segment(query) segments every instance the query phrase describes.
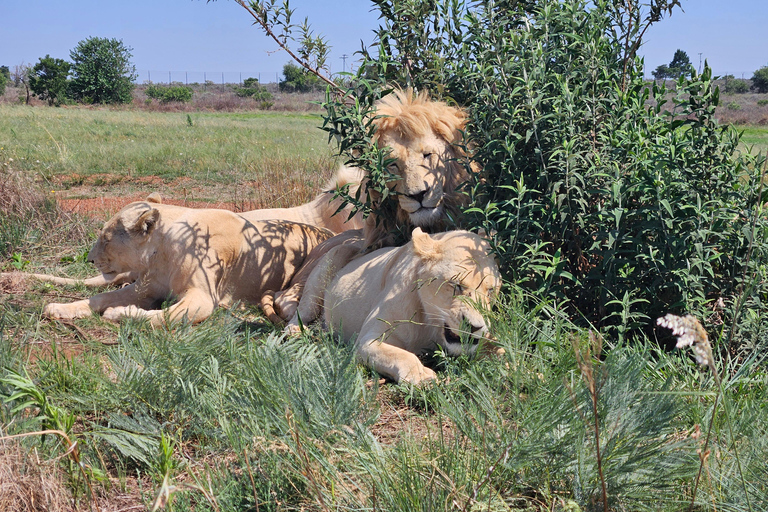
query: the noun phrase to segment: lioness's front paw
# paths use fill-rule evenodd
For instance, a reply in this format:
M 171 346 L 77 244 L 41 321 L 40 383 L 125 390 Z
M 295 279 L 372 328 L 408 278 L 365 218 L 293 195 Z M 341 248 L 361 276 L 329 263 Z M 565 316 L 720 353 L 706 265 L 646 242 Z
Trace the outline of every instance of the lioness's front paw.
M 109 321 L 118 322 L 122 319 L 128 317 L 138 318 L 143 316 L 144 310 L 134 305 L 130 305 L 128 306 L 117 306 L 106 309 L 103 314 L 103 318 Z
M 416 386 L 422 385 L 431 381 L 437 381 L 437 374 L 431 369 L 422 365 L 417 367 L 411 367 L 405 376 L 399 379 L 400 382 L 406 382 Z
M 68 319 L 85 318 L 91 315 L 92 311 L 87 304 L 73 303 L 68 304 L 54 303 L 49 303 L 44 307 L 42 315 L 48 318 L 65 320 Z
M 301 334 L 302 330 L 300 325 L 293 323 L 289 323 L 284 327 L 283 332 L 288 335 L 291 336 L 296 336 L 300 334 Z

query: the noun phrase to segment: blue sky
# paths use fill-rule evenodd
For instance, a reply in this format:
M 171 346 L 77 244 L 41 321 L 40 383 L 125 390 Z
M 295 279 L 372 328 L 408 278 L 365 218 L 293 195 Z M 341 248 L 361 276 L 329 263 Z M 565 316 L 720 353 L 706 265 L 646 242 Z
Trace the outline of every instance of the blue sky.
M 69 52 L 79 41 L 91 36 L 120 39 L 133 49 L 133 61 L 139 74 L 138 80 L 168 81 L 169 74 L 174 81 L 202 81 L 204 77 L 217 82 L 224 78 L 227 82 L 258 75 L 263 82 L 273 81 L 289 58 L 253 24 L 250 15 L 232 0 L 219 0 L 209 3 L 204 0 L 133 0 L 125 3 L 112 0 L 0 0 L 0 65 L 14 66 L 23 62 L 32 64 L 47 54 L 69 60 Z M 684 13 L 677 8 L 671 16 L 650 29 L 640 53 L 645 56 L 647 75 L 658 65 L 669 63 L 676 48 L 686 51 L 695 67 L 699 67 L 699 52 L 719 76 L 728 73 L 749 78 L 755 69 L 768 64 L 768 0 L 682 0 Z M 315 31 L 329 38 L 332 50 L 329 61 L 333 72 L 342 71 L 342 54 L 351 55 L 360 48 L 360 40 L 371 43 L 378 22 L 369 2 L 364 0 L 291 0 L 297 22 L 307 17 Z

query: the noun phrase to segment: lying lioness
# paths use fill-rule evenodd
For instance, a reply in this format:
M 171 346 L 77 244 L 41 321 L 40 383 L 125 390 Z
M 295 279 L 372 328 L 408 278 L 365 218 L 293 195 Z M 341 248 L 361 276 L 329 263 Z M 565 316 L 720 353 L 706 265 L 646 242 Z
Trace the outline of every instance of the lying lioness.
M 196 209 L 141 201 L 129 204 L 107 222 L 87 257 L 105 275 L 119 275 L 129 271 L 136 277 L 134 282 L 118 290 L 102 293 L 88 299 L 68 304 L 50 303 L 44 309 L 43 314 L 49 318 L 68 319 L 84 317 L 96 312 L 111 320 L 118 320 L 126 316 L 146 318 L 154 325 L 162 324 L 167 316 L 171 321 L 186 318 L 195 323 L 209 317 L 215 307 L 238 301 L 257 303 L 266 290 L 284 288 L 314 246 L 333 235 L 330 231 L 304 224 L 281 221 L 248 221 L 231 211 L 212 209 Z M 178 301 L 165 311 L 155 308 L 170 297 Z
M 298 330 L 300 321 L 307 323 L 318 318 L 322 309 L 325 325 L 335 330 L 348 342 L 356 338 L 355 347 L 359 360 L 379 373 L 395 380 L 416 384 L 436 377 L 435 373 L 420 362 L 416 354 L 441 347 L 451 355 L 475 351 L 481 339 L 487 337 L 487 325 L 479 308 L 488 307 L 491 299 L 499 290 L 501 282 L 500 274 L 487 243 L 477 235 L 464 231 L 453 231 L 430 235 L 417 228 L 412 232 L 412 241 L 400 248 L 384 248 L 355 259 L 337 271 L 331 267 L 334 260 L 332 249 L 310 274 L 296 313 L 286 328 L 293 333 Z M 472 343 L 462 343 L 460 335 L 465 330 Z

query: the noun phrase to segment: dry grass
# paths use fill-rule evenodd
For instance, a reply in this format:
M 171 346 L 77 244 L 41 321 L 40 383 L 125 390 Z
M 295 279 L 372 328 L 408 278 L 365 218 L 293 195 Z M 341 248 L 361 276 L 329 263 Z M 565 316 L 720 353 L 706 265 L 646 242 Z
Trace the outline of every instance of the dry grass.
M 74 510 L 71 492 L 64 482 L 64 477 L 55 462 L 39 460 L 34 452 L 25 452 L 22 448 L 12 441 L 0 441 L 0 510 L 12 512 L 66 512 Z

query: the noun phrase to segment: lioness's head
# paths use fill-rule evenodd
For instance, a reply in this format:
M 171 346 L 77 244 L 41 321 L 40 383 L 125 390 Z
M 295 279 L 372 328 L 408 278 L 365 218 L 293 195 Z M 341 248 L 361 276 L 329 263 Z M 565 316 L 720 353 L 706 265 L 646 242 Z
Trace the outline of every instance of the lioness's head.
M 442 328 L 441 346 L 450 354 L 455 355 L 467 351 L 461 340 L 461 332 L 468 333 L 474 345 L 470 351 L 474 351 L 480 339 L 488 336 L 487 324 L 480 310 L 488 308 L 501 287 L 501 276 L 497 265 L 490 252 L 490 245 L 479 236 L 465 231 L 453 231 L 430 235 L 417 228 L 412 233 L 413 250 L 423 263 L 419 273 L 418 294 L 426 315 L 426 323 Z
M 379 147 L 391 147 L 390 157 L 396 160 L 389 166 L 389 171 L 401 178 L 393 182 L 393 187 L 397 194 L 396 225 L 436 229 L 444 225 L 448 213 L 455 214 L 467 197 L 456 189 L 469 177 L 461 160 L 466 156 L 456 144 L 461 142 L 467 116 L 462 110 L 438 101 L 432 101 L 426 93 L 414 94 L 412 90 L 394 92 L 384 98 L 377 104 L 376 141 Z M 366 236 L 369 241 L 382 233 L 374 233 L 375 237 Z
M 92 263 L 103 273 L 117 273 L 142 270 L 147 261 L 148 244 L 152 233 L 160 218 L 160 212 L 152 206 L 153 198 L 148 198 L 149 202 L 135 202 L 126 206 L 105 223 L 96 241 L 89 252 L 87 257 L 88 261 Z

